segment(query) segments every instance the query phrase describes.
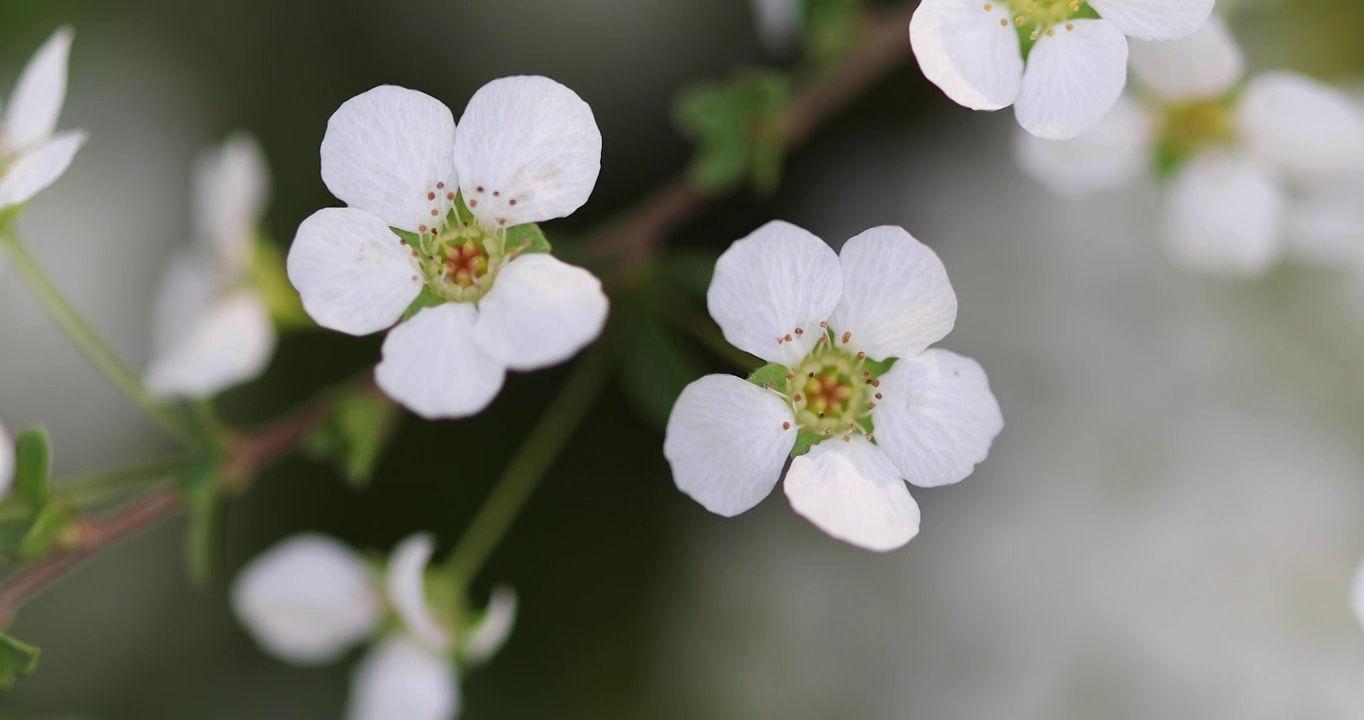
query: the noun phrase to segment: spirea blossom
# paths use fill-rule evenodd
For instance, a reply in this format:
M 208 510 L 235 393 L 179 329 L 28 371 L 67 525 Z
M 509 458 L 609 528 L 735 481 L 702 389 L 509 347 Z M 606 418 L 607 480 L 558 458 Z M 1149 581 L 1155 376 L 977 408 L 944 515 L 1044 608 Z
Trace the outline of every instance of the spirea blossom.
M 27 64 L 8 100 L 0 132 L 0 209 L 26 202 L 60 178 L 87 137 L 83 131 L 55 133 L 56 124 L 66 95 L 68 61 L 73 34 L 70 28 L 61 28 L 47 41 Z
M 311 317 L 322 326 L 359 336 L 378 332 L 398 323 L 420 295 L 430 302 L 387 334 L 376 376 L 382 390 L 414 412 L 428 419 L 469 416 L 485 408 L 500 390 L 507 370 L 528 371 L 553 365 L 570 358 L 601 333 L 609 305 L 596 277 L 533 247 L 518 227 L 569 215 L 587 200 L 599 175 L 602 140 L 590 107 L 568 88 L 544 77 L 511 77 L 492 81 L 473 94 L 457 127 L 447 106 L 422 93 L 394 86 L 380 86 L 344 103 L 331 118 L 321 148 L 322 176 L 329 189 L 349 207 L 320 210 L 301 224 L 288 259 L 288 273 Z
M 177 254 L 164 274 L 155 315 L 153 360 L 147 372 L 147 384 L 154 392 L 171 397 L 203 398 L 257 377 L 266 367 L 276 345 L 276 334 L 266 302 L 252 279 L 257 232 L 269 194 L 269 178 L 264 156 L 254 139 L 241 134 L 200 158 L 193 186 L 196 238 L 193 245 Z
M 1060 139 L 1075 137 L 1094 126 L 1117 101 L 1127 82 L 1128 37 L 1146 41 L 1164 41 L 1188 36 L 1206 23 L 1215 0 L 923 0 L 909 23 L 911 43 L 922 72 L 956 103 L 978 110 L 997 110 L 1013 105 L 1018 122 L 1028 132 L 1041 137 Z
M 816 235 L 779 220 L 738 241 L 719 258 L 708 294 L 709 311 L 731 344 L 772 364 L 753 376 L 757 383 L 726 375 L 709 375 L 686 386 L 668 420 L 664 449 L 678 487 L 713 513 L 731 517 L 752 508 L 772 491 L 792 454 L 784 488 L 793 509 L 833 537 L 867 549 L 885 551 L 904 545 L 919 532 L 919 509 L 903 482 L 929 488 L 959 482 L 983 460 L 1004 422 L 983 370 L 974 360 L 931 346 L 947 335 L 956 323 L 957 299 L 939 257 L 899 227 L 877 227 L 848 240 L 838 255 Z
M 483 616 L 471 622 L 455 621 L 449 613 L 437 612 L 428 602 L 427 566 L 435 546 L 431 535 L 416 534 L 398 544 L 384 569 L 371 566 L 361 555 L 329 537 L 304 533 L 285 540 L 248 564 L 232 587 L 232 606 L 238 618 L 265 651 L 292 664 L 311 665 L 334 661 L 357 644 L 371 639 L 374 643 L 354 670 L 347 716 L 351 720 L 450 720 L 460 711 L 459 666 L 485 663 L 504 645 L 516 620 L 516 595 L 508 588 L 496 589 Z
M 1240 50 L 1221 20 L 1214 17 L 1200 32 L 1182 40 L 1164 43 L 1133 43 L 1131 68 L 1146 92 L 1140 99 L 1123 99 L 1097 128 L 1073 140 L 1051 141 L 1020 134 L 1016 152 L 1023 170 L 1059 193 L 1077 197 L 1122 185 L 1151 167 L 1170 179 L 1163 231 L 1164 245 L 1172 259 L 1189 268 L 1210 273 L 1254 275 L 1267 271 L 1289 248 L 1293 234 L 1319 238 L 1317 245 L 1330 244 L 1331 220 L 1301 201 L 1313 187 L 1340 185 L 1364 170 L 1364 115 L 1342 92 L 1292 72 L 1266 72 L 1241 85 L 1244 64 Z M 1320 255 L 1322 247 L 1308 248 L 1307 256 Z M 1322 208 L 1341 207 L 1319 198 Z
M 15 450 L 12 438 L 8 434 L 3 425 L 0 425 L 0 500 L 7 495 L 12 484 L 15 467 Z

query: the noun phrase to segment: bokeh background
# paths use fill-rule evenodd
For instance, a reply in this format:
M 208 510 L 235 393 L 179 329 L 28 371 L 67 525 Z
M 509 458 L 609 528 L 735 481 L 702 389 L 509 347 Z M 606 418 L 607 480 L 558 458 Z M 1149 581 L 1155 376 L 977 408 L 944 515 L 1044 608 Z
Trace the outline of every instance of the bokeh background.
M 880 557 L 836 543 L 790 512 L 780 493 L 737 520 L 712 516 L 676 490 L 661 454 L 661 431 L 615 386 L 607 393 L 496 554 L 475 593 L 504 580 L 520 589 L 522 616 L 505 652 L 465 680 L 466 718 L 737 719 L 1364 717 L 1364 636 L 1347 606 L 1348 585 L 1364 549 L 1364 296 L 1352 271 L 1285 267 L 1261 282 L 1214 280 L 1181 272 L 1163 258 L 1153 234 L 1160 189 L 1145 185 L 1078 204 L 1053 198 L 1014 169 L 1011 114 L 974 114 L 947 101 L 909 63 L 885 79 L 790 160 L 780 192 L 766 200 L 741 192 L 685 224 L 672 245 L 712 255 L 773 216 L 799 223 L 836 244 L 871 225 L 901 224 L 942 255 L 961 300 L 958 328 L 943 345 L 981 360 L 1004 409 L 1007 427 L 987 461 L 962 485 L 914 493 L 923 507 L 923 533 L 905 549 Z M 600 184 L 584 210 L 545 229 L 565 246 L 685 166 L 690 149 L 669 124 L 672 97 L 681 87 L 747 66 L 787 66 L 759 41 L 749 4 L 740 0 L 498 0 L 11 1 L 0 4 L 0 86 L 8 86 L 30 53 L 61 23 L 77 26 L 65 126 L 93 135 L 65 179 L 33 203 L 20 228 L 38 257 L 127 360 L 145 366 L 156 281 L 171 253 L 190 236 L 188 184 L 194 155 L 239 128 L 256 134 L 271 161 L 275 191 L 267 228 L 281 244 L 313 209 L 333 204 L 318 175 L 318 148 L 328 115 L 344 100 L 382 82 L 419 88 L 459 110 L 478 85 L 505 74 L 551 74 L 591 103 L 606 139 Z M 229 514 L 223 573 L 210 589 L 194 590 L 183 572 L 180 521 L 172 521 L 93 562 L 24 610 L 11 631 L 45 650 L 40 671 L 0 698 L 0 718 L 338 718 L 351 664 L 296 670 L 261 654 L 231 616 L 224 589 L 243 562 L 297 530 L 331 532 L 361 547 L 386 550 L 413 529 L 430 529 L 450 546 L 564 375 L 559 370 L 512 378 L 493 408 L 475 420 L 430 424 L 407 420 L 368 490 L 351 490 L 327 467 L 296 458 L 276 466 Z M 44 422 L 54 435 L 59 476 L 134 461 L 165 451 L 165 443 L 63 340 L 16 278 L 0 269 L 0 411 L 11 428 Z M 1356 0 L 1241 1 L 1234 24 L 1255 67 L 1292 67 L 1348 84 L 1364 74 L 1364 11 Z M 241 424 L 264 421 L 374 363 L 379 342 L 317 332 L 288 337 L 266 377 L 223 398 L 224 413 Z M 706 370 L 731 372 L 724 359 L 693 349 Z

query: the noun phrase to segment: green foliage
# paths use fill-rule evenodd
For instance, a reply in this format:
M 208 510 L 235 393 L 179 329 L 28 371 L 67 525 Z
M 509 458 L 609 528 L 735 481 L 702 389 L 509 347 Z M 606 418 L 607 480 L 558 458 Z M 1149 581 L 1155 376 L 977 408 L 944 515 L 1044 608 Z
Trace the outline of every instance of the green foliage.
M 756 370 L 748 377 L 748 381 L 758 386 L 772 389 L 786 395 L 789 391 L 789 381 L 787 376 L 791 372 L 787 367 L 777 363 L 770 363 Z
M 675 105 L 675 121 L 681 133 L 697 143 L 697 150 L 689 170 L 690 180 L 706 193 L 721 194 L 750 182 L 760 193 L 769 194 L 778 186 L 785 148 L 786 118 L 792 95 L 791 82 L 785 74 L 766 70 L 748 70 L 725 82 L 696 85 L 682 92 Z
M 187 571 L 193 583 L 200 588 L 205 587 L 213 577 L 219 559 L 224 505 L 216 458 L 208 455 L 186 477 L 183 488 L 187 512 L 185 544 Z
M 548 253 L 552 250 L 551 245 L 538 225 L 531 223 L 526 223 L 508 229 L 506 233 L 505 248 L 506 252 L 531 253 Z
M 355 487 L 364 487 L 369 483 L 386 447 L 396 431 L 402 413 L 397 405 L 380 392 L 371 387 L 357 390 L 347 390 L 332 406 L 324 422 L 305 438 L 302 447 L 304 452 L 314 459 L 335 464 L 348 483 Z
M 641 414 L 659 427 L 665 426 L 673 405 L 685 386 L 703 374 L 701 363 L 687 345 L 681 342 L 654 315 L 647 315 L 638 319 L 624 344 L 620 380 L 623 392 Z
M 802 0 L 800 5 L 802 34 L 806 50 L 811 60 L 821 67 L 826 67 L 844 58 L 856 46 L 861 34 L 865 11 L 863 0 Z
M 50 442 L 44 429 L 32 428 L 20 435 L 16 442 L 16 467 L 13 491 L 0 505 L 0 554 L 24 560 L 40 558 L 48 554 L 56 543 L 73 527 L 73 517 L 68 507 L 53 500 L 49 487 L 51 458 Z
M 301 298 L 289 280 L 287 275 L 285 255 L 281 247 L 267 239 L 259 238 L 256 243 L 253 259 L 252 282 L 266 304 L 275 327 L 284 332 L 312 328 L 314 324 L 302 305 Z
M 0 631 L 0 690 L 5 690 L 11 687 L 17 678 L 28 676 L 36 670 L 41 652 L 38 648 L 26 644 Z

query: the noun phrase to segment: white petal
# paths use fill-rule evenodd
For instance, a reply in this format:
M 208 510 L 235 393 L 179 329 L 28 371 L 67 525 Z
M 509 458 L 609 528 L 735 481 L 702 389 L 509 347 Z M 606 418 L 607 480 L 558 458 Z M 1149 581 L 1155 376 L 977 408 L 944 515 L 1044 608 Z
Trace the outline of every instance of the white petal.
M 0 425 L 0 499 L 4 498 L 8 493 L 13 481 L 15 466 L 15 451 L 14 442 L 5 429 L 3 425 Z
M 842 293 L 842 277 L 837 256 L 826 243 L 806 230 L 782 221 L 772 221 L 735 243 L 719 257 L 707 295 L 709 312 L 732 345 L 762 359 L 791 366 L 804 358 L 821 333 L 819 326 L 834 310 Z
M 769 52 L 779 56 L 790 56 L 797 47 L 801 37 L 801 0 L 751 0 L 750 4 L 756 16 L 756 25 L 764 45 Z
M 376 380 L 385 393 L 411 411 L 428 420 L 469 417 L 476 414 L 488 406 L 502 388 L 506 365 L 483 351 L 475 340 L 474 329 L 479 311 L 467 303 L 447 303 L 436 307 L 424 309 L 389 333 L 382 348 L 383 358 L 376 369 Z
M 445 197 L 458 186 L 452 154 L 456 131 L 453 116 L 445 105 L 424 93 L 385 84 L 345 101 L 331 117 L 321 146 L 321 175 L 330 192 L 349 205 L 377 215 L 386 225 L 414 232 L 423 224 L 430 224 L 434 218 L 444 219 L 451 204 Z
M 366 212 L 352 209 L 330 208 L 317 211 L 300 225 L 287 259 L 287 273 L 310 316 L 323 327 L 354 335 L 365 335 L 387 328 L 397 321 L 421 292 L 424 282 L 410 251 L 381 219 Z
M 488 661 L 505 645 L 514 627 L 518 611 L 518 601 L 516 593 L 510 586 L 500 585 L 493 590 L 487 607 L 478 623 L 473 627 L 464 642 L 462 650 L 464 656 L 473 662 L 480 663 Z
M 1035 136 L 1020 130 L 1017 134 L 1015 144 L 1016 159 L 1025 174 L 1048 187 L 1053 192 L 1064 197 L 1081 198 L 1122 186 L 1140 174 L 1149 165 L 1154 119 L 1140 106 L 1123 95 L 1099 124 L 1075 138 L 1067 140 L 1052 140 Z
M 1236 122 L 1247 144 L 1258 157 L 1279 169 L 1298 177 L 1343 174 L 1364 166 L 1364 114 L 1344 93 L 1306 77 L 1292 73 L 1278 72 L 1260 75 L 1250 81 L 1237 108 Z
M 1345 264 L 1357 268 L 1364 268 L 1364 203 L 1359 202 L 1364 196 L 1364 176 L 1345 182 L 1334 180 L 1312 184 L 1292 205 L 1288 219 L 1288 238 L 1295 255 L 1306 260 L 1326 265 Z
M 690 384 L 683 390 L 671 412 L 665 433 L 664 454 L 671 466 L 675 482 L 681 490 L 713 513 L 729 517 L 737 515 L 753 507 L 769 494 L 778 480 L 796 438 L 793 414 L 787 402 L 773 392 L 758 387 L 740 378 L 723 375 L 708 375 Z
M 76 153 L 87 139 L 86 133 L 77 131 L 60 134 L 34 149 L 19 156 L 0 178 L 0 208 L 26 202 L 43 190 L 50 186 L 65 173 Z
M 1244 59 L 1241 49 L 1220 17 L 1213 16 L 1200 30 L 1182 39 L 1170 41 L 1131 41 L 1129 51 L 1131 70 L 1142 86 L 1166 100 L 1175 101 L 1216 98 L 1231 89 L 1244 74 Z
M 425 570 L 435 548 L 433 535 L 427 533 L 419 533 L 410 536 L 400 543 L 391 555 L 385 577 L 385 588 L 389 601 L 409 632 L 432 652 L 443 653 L 449 649 L 451 640 L 449 634 L 429 612 L 425 590 Z
M 474 336 L 481 348 L 513 370 L 526 371 L 555 365 L 570 358 L 600 335 L 608 313 L 609 303 L 599 280 L 587 270 L 567 264 L 547 254 L 537 253 L 516 258 L 500 271 L 491 290 L 480 303 Z
M 932 349 L 917 357 L 901 359 L 881 379 L 880 391 L 883 398 L 873 413 L 876 443 L 893 462 L 907 481 L 919 487 L 934 487 L 958 482 L 971 474 L 975 466 L 986 458 L 993 440 L 1003 429 L 1003 418 L 984 371 L 976 361 L 945 350 Z
M 864 352 L 873 360 L 915 356 L 950 333 L 956 320 L 957 300 L 942 262 L 933 251 L 899 227 L 884 226 L 870 229 L 847 241 L 839 254 L 843 290 L 842 297 L 829 322 L 835 334 L 834 343 L 850 352 Z
M 1042 36 L 1030 53 L 1015 111 L 1019 124 L 1030 133 L 1049 139 L 1066 139 L 1073 138 L 1094 127 L 1108 112 L 1121 95 L 1126 83 L 1128 49 L 1126 39 L 1116 26 L 1102 20 L 1083 19 L 1072 21 L 1073 31 L 1061 26 L 1056 27 L 1054 36 Z
M 1009 15 L 1007 2 L 986 3 L 975 0 L 924 0 L 915 11 L 909 27 L 912 48 L 924 76 L 940 88 L 951 99 L 961 105 L 978 110 L 996 110 L 1011 105 L 1019 95 L 1024 66 L 1018 35 Z
M 264 650 L 284 660 L 299 664 L 323 663 L 337 658 L 376 629 L 382 616 L 382 604 L 374 585 L 374 579 L 360 556 L 335 540 L 318 534 L 302 534 L 286 539 L 249 563 L 234 581 L 231 596 L 233 611 Z
M 483 86 L 472 96 L 460 121 L 460 128 L 454 149 L 463 195 L 469 208 L 486 228 L 508 227 L 568 216 L 588 200 L 600 172 L 602 137 L 590 107 L 572 90 L 550 79 L 534 75 L 499 78 Z
M 852 436 L 848 442 L 836 439 L 818 443 L 808 453 L 793 460 L 785 481 L 785 492 L 794 510 L 834 538 L 872 551 L 888 551 L 902 546 L 918 534 L 920 519 L 919 508 L 890 460 L 862 436 Z
M 1202 27 L 1212 13 L 1215 0 L 1089 0 L 1089 4 L 1105 19 L 1115 24 L 1125 34 L 1141 40 L 1173 40 L 1188 36 Z
M 63 27 L 56 32 L 36 53 L 25 68 L 10 97 L 5 119 L 4 140 L 10 150 L 27 151 L 49 139 L 54 132 L 65 97 L 67 86 L 68 62 L 73 33 L 69 27 Z
M 200 240 L 209 244 L 225 270 L 233 278 L 249 272 L 256 232 L 266 205 L 270 190 L 269 174 L 263 152 L 255 139 L 243 132 L 230 137 L 222 146 L 204 153 L 198 160 L 194 181 L 195 219 Z
M 369 651 L 353 673 L 351 683 L 351 693 L 346 713 L 347 720 L 450 720 L 458 714 L 461 700 L 456 670 L 450 662 L 429 652 L 413 639 L 402 635 L 383 640 Z
M 1264 273 L 1277 258 L 1282 247 L 1285 198 L 1274 174 L 1250 158 L 1209 153 L 1194 158 L 1182 169 L 1170 188 L 1164 236 L 1167 252 L 1177 262 L 1191 269 L 1213 273 L 1239 275 L 1256 275 Z
M 1350 602 L 1357 619 L 1362 624 L 1364 624 L 1364 564 L 1362 564 L 1356 574 L 1352 585 Z
M 207 310 L 180 338 L 154 359 L 147 374 L 147 385 L 154 393 L 171 397 L 204 398 L 255 378 L 267 367 L 276 345 L 276 336 L 267 305 L 254 290 L 243 289 L 221 299 Z

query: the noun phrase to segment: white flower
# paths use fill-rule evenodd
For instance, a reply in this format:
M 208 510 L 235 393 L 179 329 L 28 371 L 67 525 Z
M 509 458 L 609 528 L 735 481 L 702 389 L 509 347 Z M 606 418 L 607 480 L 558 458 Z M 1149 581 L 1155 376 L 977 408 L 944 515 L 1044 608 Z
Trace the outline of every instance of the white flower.
M 1214 0 L 923 0 L 910 22 L 910 38 L 923 74 L 957 103 L 978 110 L 997 110 L 1013 104 L 1019 125 L 1036 136 L 1057 139 L 1072 138 L 1094 126 L 1114 104 L 1125 86 L 1129 36 L 1141 40 L 1171 40 L 1187 36 L 1202 27 L 1212 11 Z
M 801 32 L 801 0 L 750 0 L 760 38 L 768 51 L 776 55 L 785 56 L 792 53 L 800 40 Z
M 790 462 L 784 490 L 794 509 L 833 537 L 881 552 L 902 546 L 919 532 L 919 509 L 902 480 L 924 488 L 959 482 L 984 458 L 1004 423 L 983 369 L 973 360 L 930 346 L 949 334 L 955 322 L 957 302 L 943 265 L 933 252 L 898 227 L 876 227 L 849 240 L 838 255 L 819 238 L 791 224 L 773 221 L 736 243 L 719 258 L 707 297 L 710 312 L 732 345 L 783 368 L 767 388 L 733 376 L 711 375 L 690 384 L 679 397 L 668 422 L 664 448 L 678 487 L 712 512 L 730 517 L 750 509 L 771 492 L 799 439 L 817 444 Z
M 267 304 L 252 280 L 256 235 L 269 195 L 269 177 L 262 151 L 252 138 L 240 134 L 200 158 L 193 184 L 197 241 L 174 258 L 166 270 L 155 313 L 154 354 L 146 379 L 150 389 L 165 396 L 197 398 L 210 396 L 258 376 L 268 364 L 278 340 Z
M 6 431 L 3 425 L 0 425 L 0 500 L 6 496 L 12 484 L 15 468 L 15 450 L 13 441 Z
M 482 617 L 463 628 L 457 637 L 429 607 L 426 570 L 435 545 L 430 534 L 411 535 L 395 548 L 382 577 L 378 577 L 361 556 L 340 543 L 320 535 L 304 534 L 284 541 L 249 564 L 234 584 L 232 595 L 234 611 L 265 651 L 295 664 L 315 664 L 335 660 L 347 650 L 384 628 L 385 604 L 396 617 L 396 630 L 377 640 L 354 671 L 347 717 L 353 720 L 445 720 L 459 714 L 460 696 L 456 658 L 475 664 L 489 660 L 507 640 L 516 614 L 515 594 L 508 588 L 496 589 Z
M 378 385 L 407 408 L 428 419 L 471 416 L 486 407 L 498 393 L 507 370 L 529 371 L 563 362 L 596 338 L 603 326 L 609 305 L 598 280 L 586 271 L 512 242 L 516 226 L 564 217 L 585 203 L 594 186 L 600 169 L 601 137 L 590 107 L 569 89 L 544 77 L 510 77 L 489 82 L 471 97 L 457 131 L 453 116 L 442 103 L 422 93 L 393 86 L 378 87 L 344 103 L 331 118 L 321 149 L 323 182 L 350 207 L 320 210 L 301 225 L 288 259 L 288 273 L 310 315 L 322 326 L 359 336 L 380 331 L 396 323 L 424 290 L 439 301 L 389 332 L 376 373 Z M 473 218 L 465 222 L 450 213 L 459 190 Z M 410 246 L 389 228 L 417 236 Z
M 81 131 L 54 134 L 57 121 L 66 93 L 68 59 L 73 33 L 65 27 L 56 32 L 39 50 L 29 62 L 9 98 L 0 133 L 0 209 L 25 202 L 52 184 L 64 173 L 87 136 Z
M 1291 235 L 1301 235 L 1304 257 L 1333 251 L 1331 233 L 1339 235 L 1340 225 L 1310 205 L 1298 206 L 1294 194 L 1307 188 L 1335 185 L 1364 169 L 1364 117 L 1342 93 L 1300 75 L 1277 71 L 1256 76 L 1238 90 L 1245 62 L 1222 20 L 1214 18 L 1190 38 L 1164 43 L 1132 43 L 1132 69 L 1148 92 L 1147 105 L 1123 99 L 1095 129 L 1073 140 L 1053 141 L 1020 134 L 1015 148 L 1023 170 L 1061 194 L 1079 196 L 1117 187 L 1153 166 L 1172 171 L 1163 235 L 1167 254 L 1184 266 L 1205 272 L 1241 275 L 1263 274 L 1290 246 Z M 1339 207 L 1322 198 L 1320 208 Z
M 1352 583 L 1351 596 L 1350 600 L 1354 613 L 1361 624 L 1364 624 L 1364 564 L 1361 564 Z

